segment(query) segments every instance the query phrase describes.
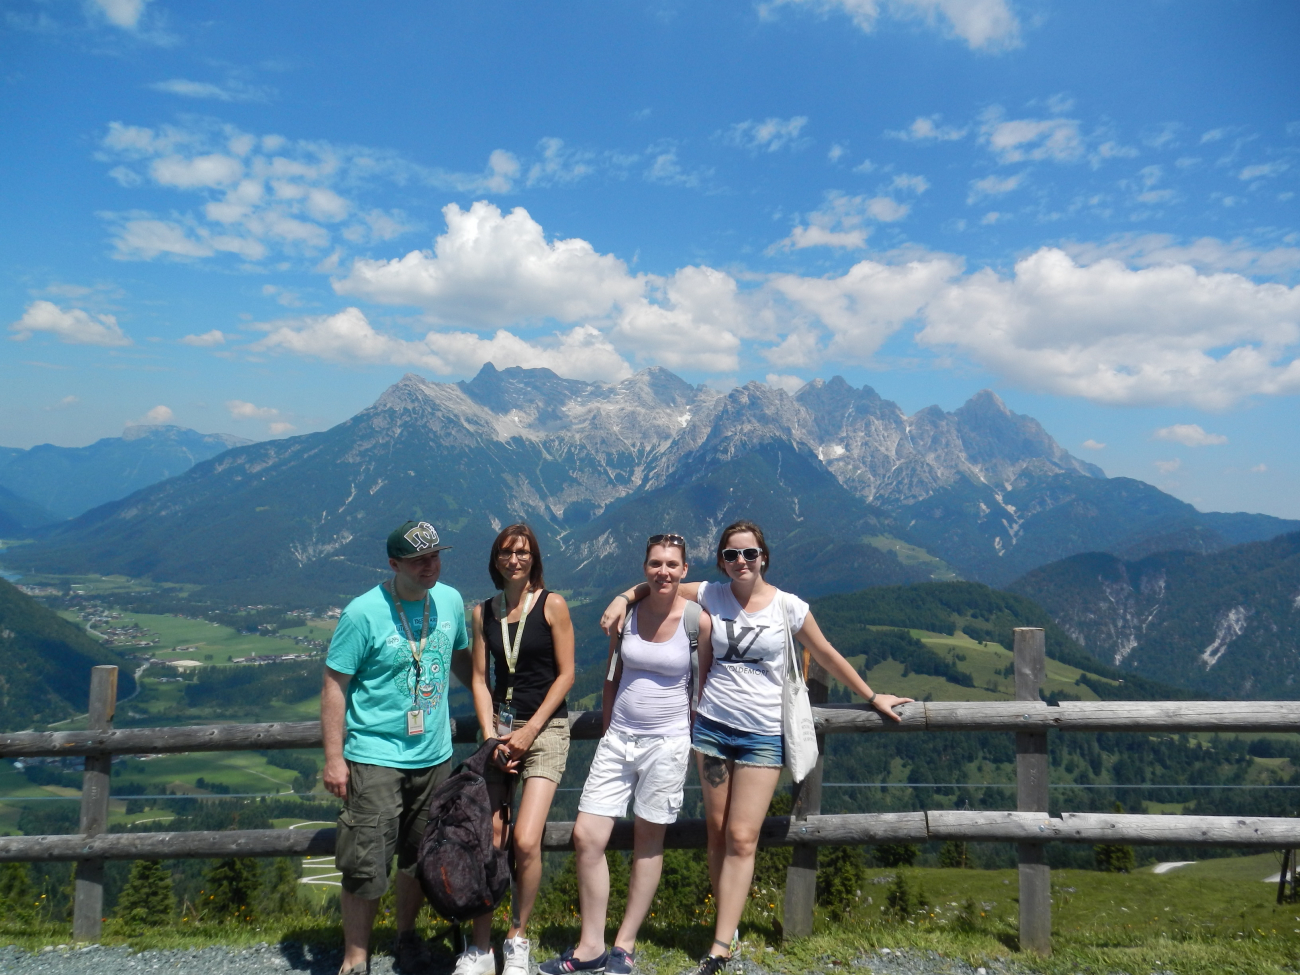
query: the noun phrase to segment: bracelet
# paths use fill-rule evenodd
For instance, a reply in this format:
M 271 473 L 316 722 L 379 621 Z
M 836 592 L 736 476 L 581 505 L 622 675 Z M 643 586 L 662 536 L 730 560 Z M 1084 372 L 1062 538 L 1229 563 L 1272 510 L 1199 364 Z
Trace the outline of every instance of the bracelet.
M 871 695 L 866 700 L 866 704 L 871 705 L 877 696 L 877 692 L 872 691 Z
M 620 592 L 621 593 L 616 594 L 615 598 L 624 598 L 630 607 L 632 602 L 631 598 L 624 593 Z

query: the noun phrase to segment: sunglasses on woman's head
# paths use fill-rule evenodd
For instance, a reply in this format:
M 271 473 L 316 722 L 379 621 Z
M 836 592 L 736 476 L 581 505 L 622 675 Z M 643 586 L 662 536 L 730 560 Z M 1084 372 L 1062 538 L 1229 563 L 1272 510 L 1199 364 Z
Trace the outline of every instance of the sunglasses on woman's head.
M 674 533 L 663 533 L 650 536 L 647 540 L 647 545 L 651 546 L 665 543 L 669 544 L 685 546 L 685 539 L 681 535 Z
M 757 548 L 749 548 L 741 549 L 727 548 L 722 551 L 722 557 L 725 562 L 729 563 L 733 563 L 742 557 L 745 562 L 752 562 L 758 560 L 761 554 L 761 550 Z

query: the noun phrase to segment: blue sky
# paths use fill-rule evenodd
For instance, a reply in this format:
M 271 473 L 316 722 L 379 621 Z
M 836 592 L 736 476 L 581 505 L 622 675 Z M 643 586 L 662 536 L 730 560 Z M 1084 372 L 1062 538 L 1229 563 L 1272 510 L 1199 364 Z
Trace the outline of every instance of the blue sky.
M 1294 451 L 1300 344 L 1300 7 L 1288 2 L 929 0 L 788 0 L 764 3 L 374 4 L 9 0 L 0 11 L 5 235 L 0 240 L 0 443 L 78 445 L 159 419 L 258 439 L 323 429 L 356 413 L 406 370 L 445 382 L 473 375 L 481 364 L 546 366 L 581 379 L 615 379 L 654 363 L 719 388 L 754 379 L 788 387 L 834 373 L 875 388 L 911 413 L 934 402 L 950 410 L 986 386 L 1107 473 L 1142 478 L 1207 510 L 1252 510 L 1300 518 L 1300 463 Z

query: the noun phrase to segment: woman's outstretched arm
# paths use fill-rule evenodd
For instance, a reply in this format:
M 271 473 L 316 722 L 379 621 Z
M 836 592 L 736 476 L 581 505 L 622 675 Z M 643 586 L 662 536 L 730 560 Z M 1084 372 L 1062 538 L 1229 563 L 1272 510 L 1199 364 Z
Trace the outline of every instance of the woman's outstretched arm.
M 620 633 L 629 607 L 649 595 L 649 584 L 641 582 L 618 594 L 613 598 L 602 615 L 600 625 L 603 631 L 610 637 Z M 699 582 L 682 582 L 678 590 L 683 597 L 691 601 L 698 602 Z
M 818 663 L 833 677 L 869 703 L 884 716 L 898 722 L 902 720 L 892 709 L 898 705 L 910 703 L 913 699 L 873 691 L 847 660 L 829 642 L 820 629 L 811 611 L 809 611 L 802 626 L 795 635 L 809 650 Z

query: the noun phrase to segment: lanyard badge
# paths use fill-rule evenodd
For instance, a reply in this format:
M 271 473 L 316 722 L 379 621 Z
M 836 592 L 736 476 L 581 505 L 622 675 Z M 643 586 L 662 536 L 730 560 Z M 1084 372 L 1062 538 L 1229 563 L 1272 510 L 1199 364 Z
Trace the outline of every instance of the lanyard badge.
M 501 609 L 498 614 L 501 630 L 503 654 L 505 658 L 509 677 L 507 683 L 505 700 L 499 707 L 497 714 L 497 727 L 496 732 L 499 738 L 512 732 L 515 715 L 515 710 L 512 703 L 513 693 L 513 680 L 527 616 L 532 606 L 534 593 L 530 591 L 525 594 L 522 608 L 513 641 L 510 639 L 507 618 L 509 612 L 504 591 L 501 600 Z
M 422 735 L 424 731 L 424 710 L 416 706 L 421 695 L 427 697 L 432 695 L 433 685 L 422 681 L 422 656 L 427 644 L 429 634 L 433 627 L 431 616 L 432 603 L 430 595 L 426 590 L 423 608 L 423 618 L 418 643 L 407 617 L 394 583 L 390 591 L 403 631 L 411 650 L 415 675 L 412 708 L 406 712 L 406 735 Z

